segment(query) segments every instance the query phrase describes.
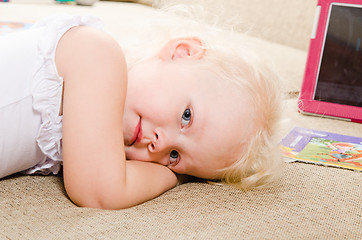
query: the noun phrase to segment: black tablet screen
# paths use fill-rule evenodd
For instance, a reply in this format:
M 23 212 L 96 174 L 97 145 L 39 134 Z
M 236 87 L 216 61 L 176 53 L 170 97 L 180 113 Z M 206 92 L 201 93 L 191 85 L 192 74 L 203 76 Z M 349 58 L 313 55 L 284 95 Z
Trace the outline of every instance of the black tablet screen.
M 321 60 L 314 98 L 316 100 L 342 104 L 362 107 L 362 8 L 358 7 L 350 6 L 332 5 L 331 8 Z

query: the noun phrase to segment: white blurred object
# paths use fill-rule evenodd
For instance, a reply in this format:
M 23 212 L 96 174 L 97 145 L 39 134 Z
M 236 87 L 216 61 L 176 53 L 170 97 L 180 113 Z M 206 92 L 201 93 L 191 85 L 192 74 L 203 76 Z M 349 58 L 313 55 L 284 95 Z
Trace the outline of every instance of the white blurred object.
M 76 4 L 81 5 L 91 6 L 96 2 L 99 0 L 75 0 Z

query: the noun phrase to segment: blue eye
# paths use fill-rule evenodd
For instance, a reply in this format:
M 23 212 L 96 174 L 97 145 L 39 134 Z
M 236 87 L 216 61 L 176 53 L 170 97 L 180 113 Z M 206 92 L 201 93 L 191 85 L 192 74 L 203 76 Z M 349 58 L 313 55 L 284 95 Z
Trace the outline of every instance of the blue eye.
M 191 121 L 192 117 L 192 114 L 190 109 L 188 107 L 183 113 L 181 122 L 181 126 L 184 127 L 189 125 Z
M 179 154 L 176 150 L 172 150 L 170 154 L 170 164 L 172 164 L 176 162 L 179 156 Z

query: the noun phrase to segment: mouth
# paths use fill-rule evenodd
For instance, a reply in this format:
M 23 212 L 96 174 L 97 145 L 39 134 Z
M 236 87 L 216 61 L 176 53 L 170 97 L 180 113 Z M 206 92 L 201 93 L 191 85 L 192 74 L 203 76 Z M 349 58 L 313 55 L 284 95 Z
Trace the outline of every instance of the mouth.
M 140 118 L 138 123 L 134 131 L 134 134 L 131 140 L 131 142 L 130 146 L 131 146 L 137 142 L 140 142 L 142 139 L 142 131 L 141 122 L 141 118 Z

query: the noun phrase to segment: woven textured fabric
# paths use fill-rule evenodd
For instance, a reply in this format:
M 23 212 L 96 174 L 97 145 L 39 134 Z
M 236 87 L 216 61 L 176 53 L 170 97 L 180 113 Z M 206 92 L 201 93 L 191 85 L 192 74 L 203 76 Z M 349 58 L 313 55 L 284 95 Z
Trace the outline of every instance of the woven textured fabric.
M 271 188 L 244 192 L 225 186 L 220 186 L 197 182 L 182 185 L 151 201 L 129 209 L 116 211 L 109 211 L 76 207 L 67 198 L 64 191 L 61 177 L 51 176 L 44 177 L 18 176 L 0 181 L 0 238 L 21 239 L 35 239 L 40 237 L 44 239 L 83 239 L 87 238 L 106 239 L 192 239 L 269 239 L 273 238 L 284 239 L 358 239 L 362 234 L 362 211 L 360 206 L 361 192 L 361 178 L 361 173 L 346 170 L 299 163 L 286 164 L 282 180 Z

